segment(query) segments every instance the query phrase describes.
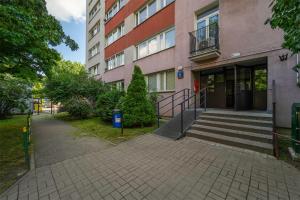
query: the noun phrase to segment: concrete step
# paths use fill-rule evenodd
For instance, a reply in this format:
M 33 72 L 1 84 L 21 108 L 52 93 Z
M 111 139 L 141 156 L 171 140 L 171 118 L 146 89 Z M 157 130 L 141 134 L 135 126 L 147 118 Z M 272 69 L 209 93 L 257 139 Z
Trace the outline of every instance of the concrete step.
M 270 134 L 266 134 L 256 133 L 244 131 L 237 130 L 226 128 L 222 128 L 211 126 L 201 125 L 197 124 L 193 124 L 190 128 L 192 130 L 196 130 L 204 132 L 211 132 L 211 133 L 223 135 L 233 137 L 245 139 L 261 142 L 268 143 L 272 144 L 272 135 Z
M 238 147 L 252 150 L 270 154 L 272 153 L 273 148 L 271 144 L 245 139 L 233 137 L 207 132 L 189 129 L 186 133 L 187 136 L 206 140 L 210 141 Z
M 250 125 L 235 123 L 224 122 L 209 120 L 204 120 L 200 118 L 201 119 L 196 120 L 195 123 L 196 124 L 210 126 L 222 128 L 224 128 L 236 130 L 250 132 L 256 133 L 267 134 L 269 135 L 271 133 L 272 129 L 271 127 L 266 127 Z
M 201 115 L 200 118 L 206 120 L 217 121 L 233 123 L 249 125 L 259 126 L 268 127 L 272 127 L 272 120 L 261 120 L 245 118 L 237 117 L 225 116 L 221 116 L 205 115 Z
M 267 113 L 255 112 L 250 112 L 242 111 L 244 112 L 228 111 L 207 111 L 202 113 L 203 116 L 209 116 L 226 117 L 236 118 L 245 119 L 261 120 L 266 121 L 272 121 L 272 114 Z

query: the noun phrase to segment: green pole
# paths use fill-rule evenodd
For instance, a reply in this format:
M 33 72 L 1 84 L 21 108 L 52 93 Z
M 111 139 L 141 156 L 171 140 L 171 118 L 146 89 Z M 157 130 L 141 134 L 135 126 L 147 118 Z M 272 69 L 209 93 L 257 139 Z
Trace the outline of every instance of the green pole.
M 27 127 L 23 127 L 23 145 L 24 153 L 25 163 L 28 169 L 30 168 L 29 153 L 29 136 Z
M 294 103 L 292 107 L 292 133 L 291 135 L 292 139 L 300 141 L 300 103 Z M 294 141 L 292 141 L 292 147 L 296 153 L 300 153 L 300 144 Z

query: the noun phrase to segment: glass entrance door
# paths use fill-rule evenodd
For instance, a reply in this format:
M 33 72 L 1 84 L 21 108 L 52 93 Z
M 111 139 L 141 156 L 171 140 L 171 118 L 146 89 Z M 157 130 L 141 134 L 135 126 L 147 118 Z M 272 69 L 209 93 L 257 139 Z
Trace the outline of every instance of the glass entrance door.
M 252 69 L 249 67 L 239 67 L 238 65 L 236 71 L 237 69 L 236 92 L 236 98 L 235 102 L 236 104 L 235 106 L 236 110 L 248 110 L 252 109 Z
M 256 67 L 254 68 L 253 79 L 253 109 L 260 110 L 266 110 L 267 108 L 267 71 L 266 67 Z

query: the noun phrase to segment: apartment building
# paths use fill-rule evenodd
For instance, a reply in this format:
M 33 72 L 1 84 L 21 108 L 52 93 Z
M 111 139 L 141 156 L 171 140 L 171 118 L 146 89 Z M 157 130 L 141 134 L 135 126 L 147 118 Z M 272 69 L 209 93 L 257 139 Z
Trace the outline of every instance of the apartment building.
M 99 1 L 99 12 L 92 17 L 97 0 L 88 0 L 87 33 L 93 32 L 93 28 L 99 18 L 100 30 L 92 39 L 87 37 L 87 69 L 103 81 L 125 89 L 129 85 L 134 65 L 139 65 L 145 75 L 149 91 L 156 91 L 162 96 L 167 96 L 186 88 L 193 89 L 195 79 L 200 83 L 200 88 L 207 88 L 207 106 L 213 108 L 240 110 L 261 110 L 272 113 L 273 80 L 275 80 L 277 109 L 277 126 L 290 127 L 291 104 L 300 100 L 300 90 L 297 86 L 297 74 L 291 69 L 297 64 L 297 55 L 293 55 L 287 50 L 282 48 L 283 35 L 280 30 L 272 30 L 269 26 L 264 24 L 265 20 L 271 16 L 270 0 L 263 1 L 249 0 L 242 1 L 236 0 L 149 0 L 111 0 Z M 97 65 L 97 73 L 93 70 Z

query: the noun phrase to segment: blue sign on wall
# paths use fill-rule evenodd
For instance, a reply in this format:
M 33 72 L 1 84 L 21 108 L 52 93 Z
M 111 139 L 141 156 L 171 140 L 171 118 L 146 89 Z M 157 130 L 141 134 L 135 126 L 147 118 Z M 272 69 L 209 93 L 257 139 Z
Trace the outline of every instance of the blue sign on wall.
M 178 70 L 177 73 L 177 78 L 179 79 L 183 79 L 184 77 L 184 71 L 182 70 Z

